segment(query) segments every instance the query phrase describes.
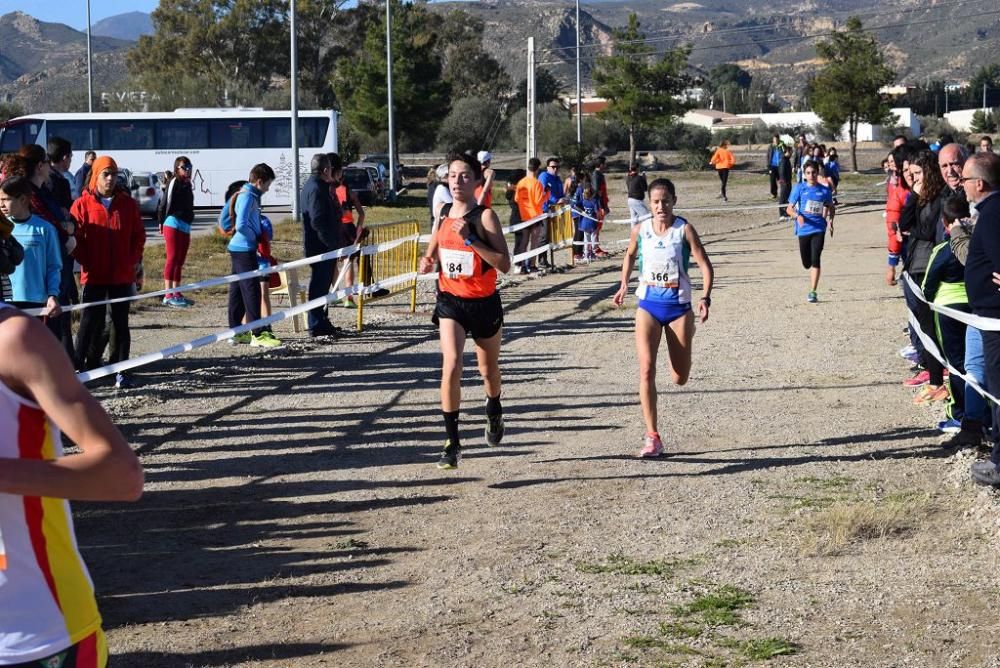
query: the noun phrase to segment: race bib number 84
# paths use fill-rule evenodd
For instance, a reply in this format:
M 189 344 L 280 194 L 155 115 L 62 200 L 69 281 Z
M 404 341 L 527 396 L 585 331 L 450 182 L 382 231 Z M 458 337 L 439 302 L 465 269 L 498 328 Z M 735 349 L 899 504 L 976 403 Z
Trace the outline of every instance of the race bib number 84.
M 468 277 L 473 276 L 474 252 L 470 251 L 447 249 L 439 249 L 440 269 L 441 274 L 449 278 Z

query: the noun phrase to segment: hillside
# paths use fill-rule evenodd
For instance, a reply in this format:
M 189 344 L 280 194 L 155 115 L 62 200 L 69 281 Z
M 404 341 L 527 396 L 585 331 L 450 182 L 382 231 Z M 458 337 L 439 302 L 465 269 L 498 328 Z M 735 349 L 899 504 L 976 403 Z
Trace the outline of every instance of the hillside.
M 150 14 L 138 11 L 134 11 L 106 18 L 94 24 L 91 29 L 92 35 L 96 35 L 130 41 L 137 41 L 140 36 L 155 33 L 154 28 Z
M 1000 40 L 1000 13 L 994 0 L 888 0 L 875 10 L 870 0 L 814 0 L 778 5 L 750 0 L 604 0 L 583 3 L 581 15 L 582 39 L 581 63 L 584 89 L 590 89 L 590 72 L 595 56 L 609 52 L 615 27 L 624 25 L 630 12 L 638 14 L 642 30 L 658 50 L 682 44 L 692 45 L 691 63 L 695 71 L 704 73 L 720 63 L 735 62 L 755 74 L 764 74 L 772 83 L 772 89 L 789 102 L 798 99 L 807 76 L 816 69 L 814 42 L 856 13 L 867 27 L 881 27 L 875 33 L 900 83 L 916 84 L 930 79 L 967 80 L 981 64 L 995 62 Z M 0 17 L 0 101 L 16 101 L 30 111 L 78 108 L 86 87 L 85 34 L 62 24 L 42 22 L 16 11 Z M 481 2 L 441 2 L 426 5 L 434 12 L 465 11 L 485 21 L 485 47 L 506 67 L 516 83 L 525 77 L 527 36 L 535 37 L 538 64 L 551 70 L 569 91 L 575 87 L 575 10 L 566 0 L 485 0 Z M 137 36 L 151 30 L 149 14 L 131 12 L 104 20 L 94 25 L 95 91 L 120 91 L 126 78 L 125 54 Z
M 653 45 L 662 49 L 686 43 L 692 45 L 691 64 L 704 71 L 724 62 L 735 62 L 754 73 L 765 73 L 773 81 L 775 90 L 788 98 L 797 96 L 808 73 L 816 69 L 814 44 L 817 37 L 843 25 L 850 15 L 858 15 L 867 27 L 896 26 L 875 32 L 901 82 L 916 83 L 930 79 L 967 80 L 980 64 L 996 61 L 996 51 L 1000 44 L 1000 15 L 993 0 L 892 0 L 879 4 L 877 14 L 868 0 L 815 0 L 777 5 L 749 0 L 705 0 L 670 3 L 654 0 L 614 0 L 585 3 L 580 22 L 584 27 L 583 44 L 610 43 L 612 28 L 625 25 L 629 12 L 637 13 L 643 33 L 657 40 Z M 518 80 L 524 77 L 526 36 L 534 34 L 538 48 L 555 50 L 541 54 L 539 60 L 571 87 L 574 80 L 575 37 L 573 8 L 554 0 L 496 0 L 482 3 L 449 2 L 428 5 L 434 10 L 443 12 L 460 8 L 486 21 L 489 42 L 496 44 L 498 56 Z M 581 51 L 585 88 L 590 84 L 588 75 L 593 56 L 604 49 L 587 47 Z
M 0 61 L 0 101 L 14 101 L 29 111 L 47 110 L 52 111 L 85 107 L 86 93 L 86 34 L 63 24 L 42 22 L 20 11 L 0 16 L 0 43 L 4 46 Z M 92 42 L 94 57 L 94 82 L 96 91 L 114 89 L 126 76 L 124 57 L 132 42 L 106 37 L 93 37 Z

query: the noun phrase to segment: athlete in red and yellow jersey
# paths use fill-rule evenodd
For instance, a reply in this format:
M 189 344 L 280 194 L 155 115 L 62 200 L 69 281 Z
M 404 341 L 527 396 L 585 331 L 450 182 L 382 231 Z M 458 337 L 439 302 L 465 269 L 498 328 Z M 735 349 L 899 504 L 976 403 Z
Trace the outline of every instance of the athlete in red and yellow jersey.
M 68 500 L 134 500 L 142 493 L 143 475 L 136 457 L 101 407 L 77 380 L 67 357 L 42 324 L 12 308 L 0 304 L 0 424 L 5 425 L 0 434 L 0 666 L 55 665 L 65 668 L 104 668 L 108 653 L 90 577 L 78 551 Z M 82 449 L 80 453 L 63 457 L 60 427 Z
M 475 342 L 477 357 L 487 396 L 486 412 L 487 416 L 486 441 L 491 446 L 499 445 L 504 429 L 500 399 L 501 379 L 498 363 L 503 319 L 502 306 L 496 287 L 497 271 L 508 272 L 511 264 L 507 246 L 497 215 L 490 209 L 478 206 L 474 192 L 481 175 L 481 163 L 472 155 L 460 154 L 449 158 L 448 185 L 454 202 L 442 207 L 442 219 L 420 264 L 420 273 L 432 272 L 436 258 L 439 268 L 438 294 L 433 320 L 439 327 L 443 361 L 441 392 L 441 402 L 447 435 L 444 451 L 438 464 L 439 468 L 452 469 L 457 467 L 461 449 L 458 427 L 461 391 L 462 354 L 466 338 L 471 336 Z

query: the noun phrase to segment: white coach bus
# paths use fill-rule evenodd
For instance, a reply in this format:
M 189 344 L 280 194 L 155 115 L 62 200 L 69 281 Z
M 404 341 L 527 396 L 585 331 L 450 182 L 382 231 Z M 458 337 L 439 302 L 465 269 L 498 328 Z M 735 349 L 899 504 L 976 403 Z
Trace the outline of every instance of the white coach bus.
M 74 155 L 73 172 L 81 166 L 85 150 L 113 156 L 120 168 L 138 172 L 162 173 L 173 168 L 174 159 L 181 154 L 190 157 L 194 168 L 193 183 L 196 207 L 221 206 L 228 185 L 235 181 L 246 179 L 252 165 L 263 162 L 273 167 L 277 178 L 264 200 L 267 206 L 290 206 L 292 197 L 291 112 L 240 108 L 180 109 L 173 112 L 109 113 L 46 113 L 14 118 L 0 125 L 0 154 L 15 152 L 24 144 L 45 145 L 50 137 L 61 137 L 71 142 Z M 299 111 L 300 172 L 307 173 L 312 154 L 338 151 L 337 111 Z

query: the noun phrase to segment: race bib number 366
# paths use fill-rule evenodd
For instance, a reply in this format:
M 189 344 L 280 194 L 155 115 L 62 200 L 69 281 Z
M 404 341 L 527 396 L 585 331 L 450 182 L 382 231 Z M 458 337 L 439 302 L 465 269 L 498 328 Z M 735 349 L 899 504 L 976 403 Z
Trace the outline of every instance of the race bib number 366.
M 664 262 L 648 263 L 643 268 L 643 280 L 647 285 L 655 287 L 678 287 L 679 283 L 679 270 L 677 262 L 671 259 Z
M 462 250 L 444 249 L 439 249 L 440 269 L 441 274 L 449 278 L 468 277 L 473 277 L 474 252 Z

